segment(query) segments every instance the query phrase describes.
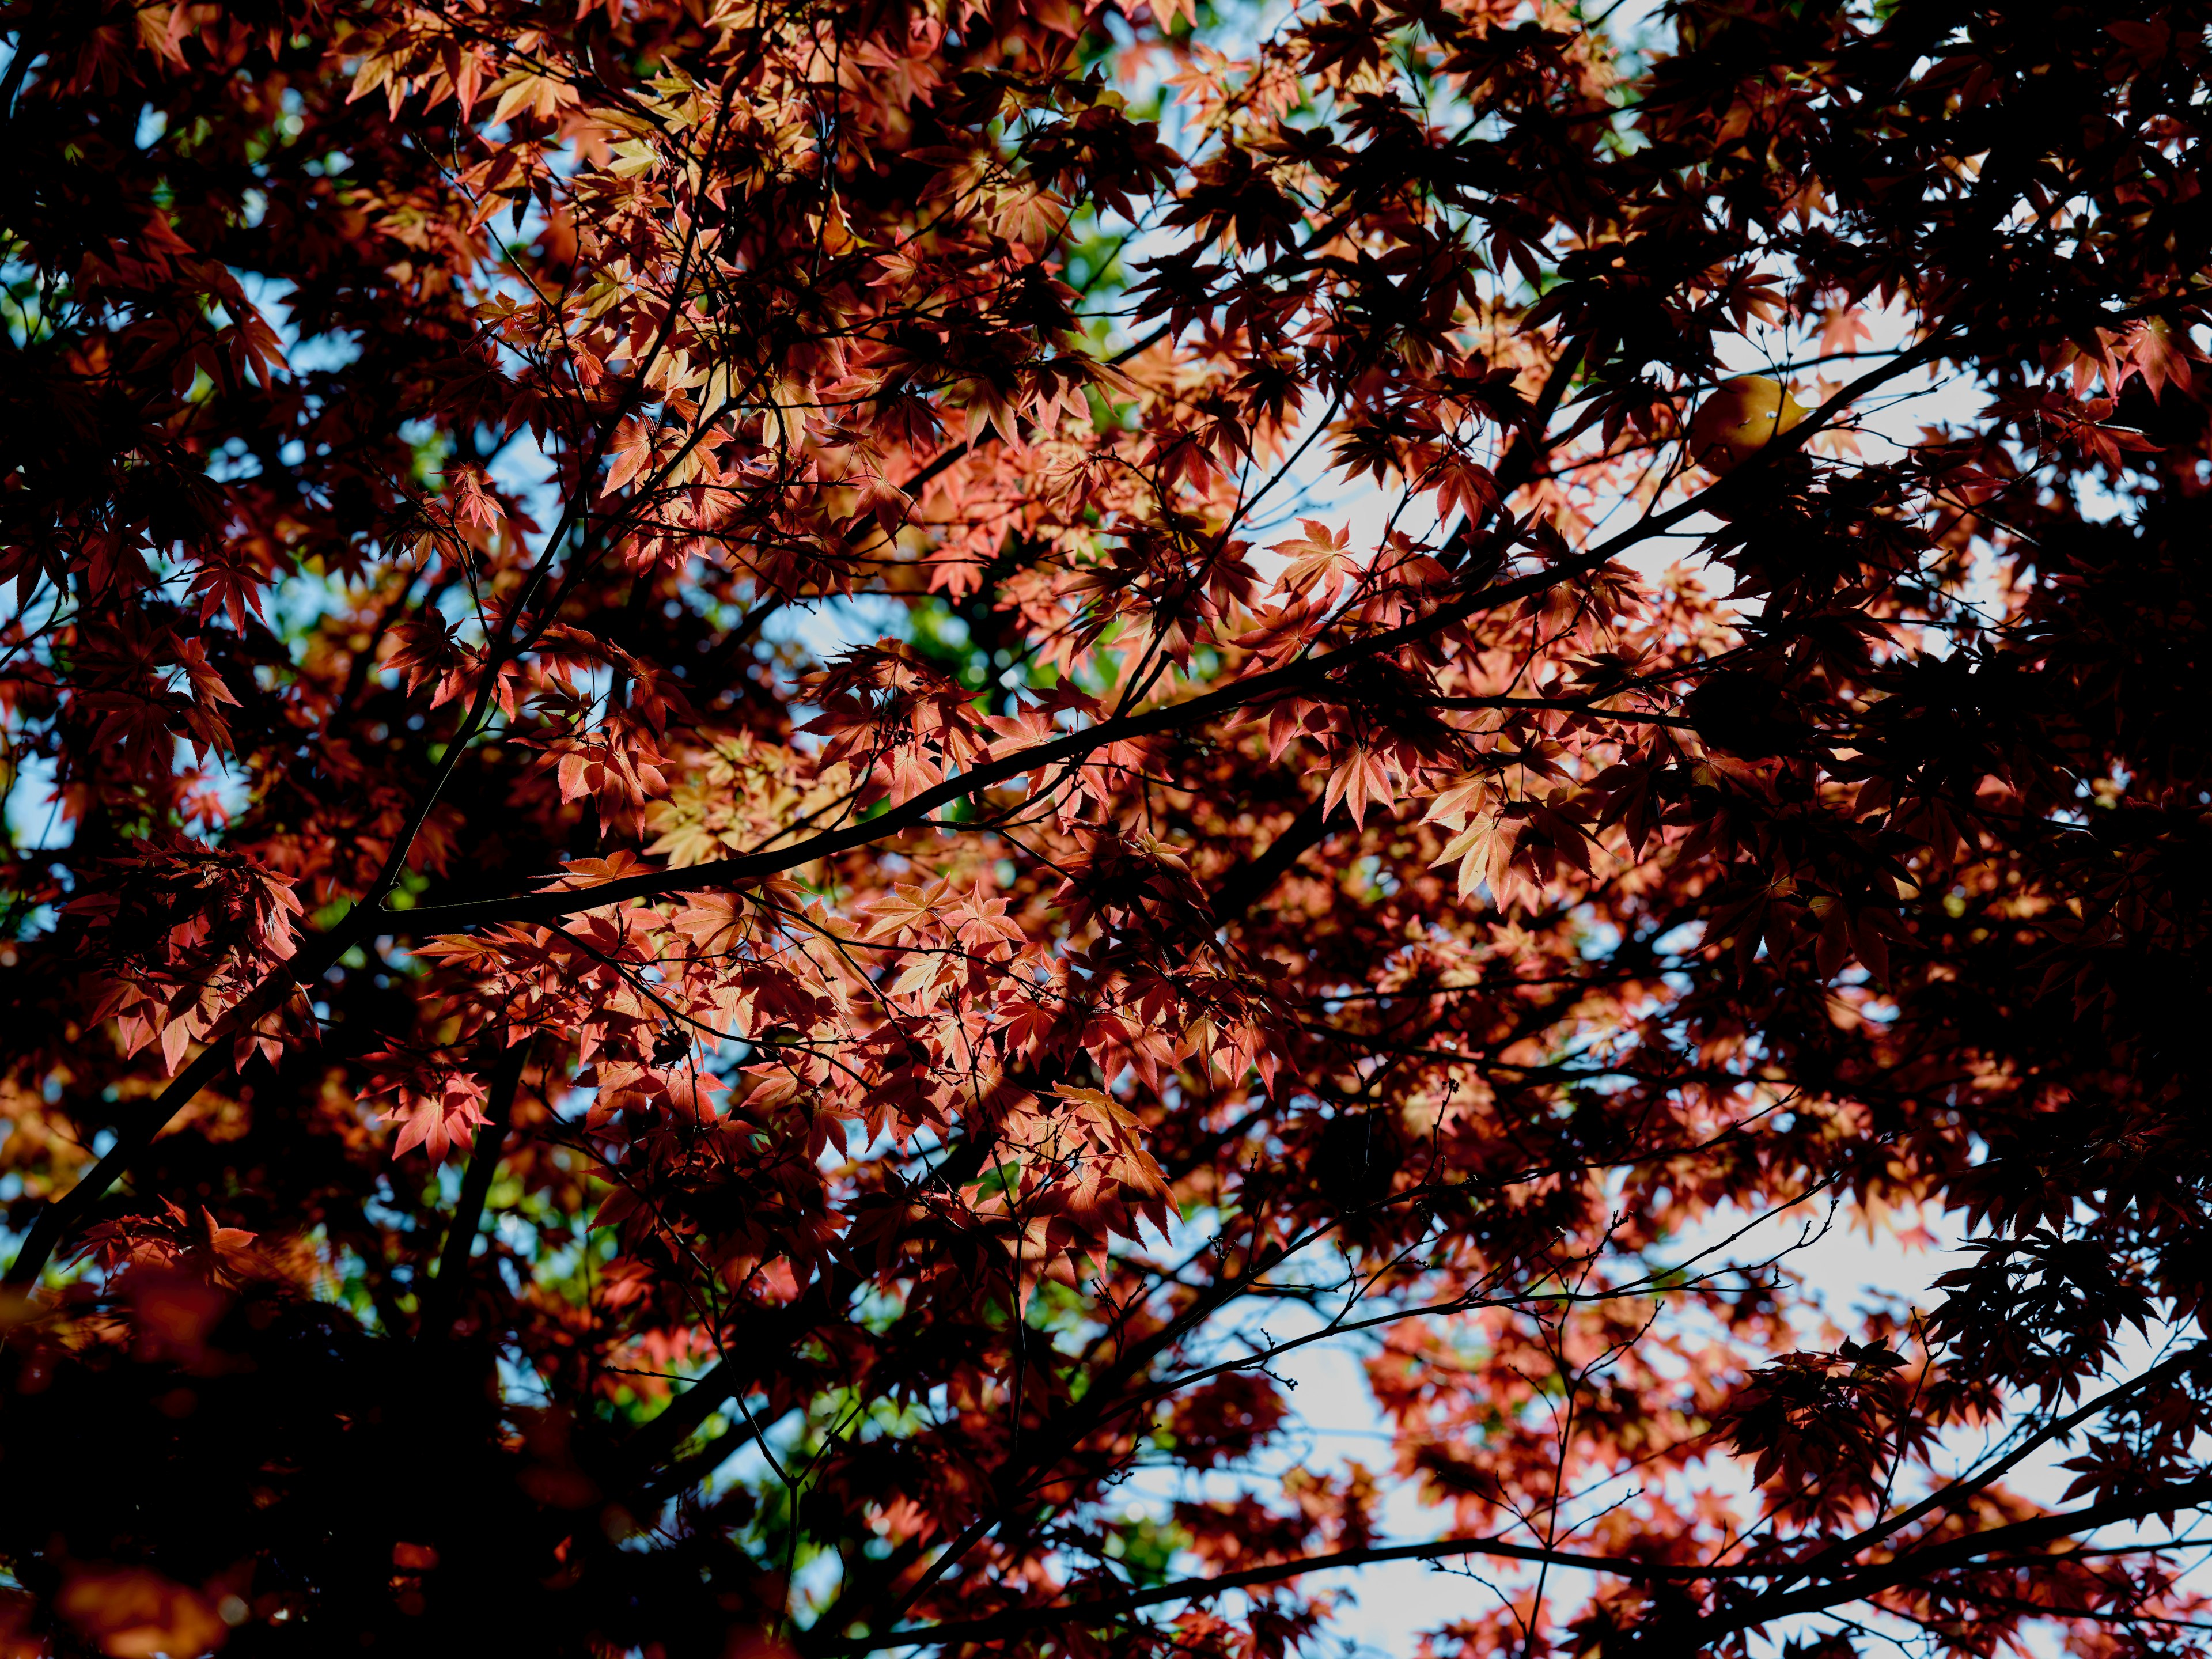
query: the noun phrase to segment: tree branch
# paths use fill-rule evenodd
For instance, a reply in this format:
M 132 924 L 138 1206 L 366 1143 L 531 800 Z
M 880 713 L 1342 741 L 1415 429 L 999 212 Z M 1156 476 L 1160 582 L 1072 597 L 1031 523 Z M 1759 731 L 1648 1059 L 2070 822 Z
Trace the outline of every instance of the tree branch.
M 1425 618 L 1292 665 L 1261 672 L 1188 700 L 1105 721 L 969 769 L 867 820 L 818 834 L 786 848 L 733 856 L 678 870 L 654 872 L 590 887 L 415 908 L 383 915 L 384 929 L 417 936 L 506 923 L 540 923 L 635 899 L 654 900 L 687 892 L 738 885 L 866 845 L 925 823 L 943 808 L 990 787 L 1087 756 L 1101 747 L 1196 726 L 1261 699 L 1309 687 L 1341 665 L 1418 641 L 1471 615 L 1547 589 L 1595 564 L 1580 559 L 1449 602 Z
M 1989 1467 L 1947 1485 L 1893 1516 L 1808 1559 L 1801 1570 L 1808 1577 L 1839 1561 L 1850 1559 L 1929 1515 L 1955 1510 L 1970 1497 L 1990 1486 L 2043 1445 L 2063 1437 L 2129 1395 L 2178 1375 L 2208 1353 L 2208 1345 L 2198 1344 L 2098 1396 L 2072 1413 L 2054 1420 Z
M 1285 1581 L 1323 1571 L 1403 1560 L 1431 1560 L 1461 1555 L 1479 1555 L 1597 1572 L 1635 1581 L 1688 1583 L 1797 1577 L 1804 1568 L 1791 1565 L 1705 1566 L 1640 1561 L 1536 1547 L 1486 1537 L 1462 1537 L 1421 1543 L 1343 1551 L 1074 1602 L 1009 1610 L 981 1619 L 895 1631 L 818 1649 L 823 1659 L 841 1659 L 902 1646 L 944 1646 L 996 1639 L 1057 1624 L 1103 1622 L 1156 1604 L 1209 1598 L 1232 1590 Z M 2160 1510 L 2189 1507 L 2212 1497 L 2212 1479 L 1996 1528 L 1931 1547 L 1847 1578 L 1784 1595 L 1763 1597 L 1718 1619 L 1665 1627 L 1646 1639 L 1662 1641 L 1670 1653 L 1696 1652 L 1718 1637 L 1800 1613 L 1817 1612 L 1881 1589 L 1972 1563 L 1993 1552 L 2026 1547 Z M 2051 1608 L 2051 1617 L 2069 1617 L 2063 1608 Z
M 1798 447 L 1850 401 L 1933 356 L 1938 344 L 1932 338 L 1852 383 L 1727 477 L 1665 512 L 1650 514 L 1586 552 L 1519 578 L 1488 585 L 1440 605 L 1427 616 L 1299 662 L 1259 673 L 1182 702 L 1116 718 L 971 768 L 866 821 L 826 831 L 787 847 L 629 878 L 593 886 L 381 914 L 383 929 L 416 936 L 504 923 L 540 923 L 635 899 L 653 900 L 688 892 L 743 884 L 857 848 L 924 823 L 942 808 L 1012 779 L 1079 758 L 1103 746 L 1193 726 L 1265 699 L 1310 688 L 1342 666 L 1419 641 L 1480 611 L 1498 609 L 1601 568 L 1619 553 L 1731 495 L 1773 455 Z
M 1121 1595 L 1052 1606 L 1010 1609 L 982 1619 L 884 1633 L 818 1650 L 823 1659 L 840 1659 L 899 1646 L 964 1644 L 1015 1635 L 1048 1625 L 1109 1620 L 1141 1608 L 1170 1601 L 1205 1599 L 1236 1589 L 1284 1581 L 1324 1571 L 1404 1560 L 1429 1560 L 1460 1555 L 1479 1555 L 1595 1571 L 1637 1580 L 1702 1581 L 1717 1577 L 1764 1577 L 1788 1570 L 1751 1566 L 1709 1568 L 1630 1561 L 1547 1549 L 1486 1537 L 1457 1537 L 1421 1543 L 1345 1550 L 1210 1577 L 1189 1578 Z
M 1515 580 L 1491 584 L 1443 604 L 1428 616 L 1340 647 L 1179 702 L 1108 721 L 965 771 L 868 820 L 817 835 L 790 847 L 570 890 L 392 912 L 380 901 L 398 878 L 395 859 L 324 943 L 310 974 L 280 969 L 270 982 L 288 994 L 291 985 L 313 983 L 373 922 L 380 931 L 417 936 L 507 922 L 542 922 L 638 898 L 648 899 L 744 884 L 866 844 L 924 823 L 940 808 L 1000 783 L 1086 755 L 1103 745 L 1194 726 L 1267 697 L 1310 688 L 1340 666 L 1419 641 L 1468 617 L 1532 596 L 1602 568 L 1618 553 L 1731 496 L 1772 457 L 1799 447 L 1858 396 L 1935 356 L 1941 342 L 1932 337 L 1853 382 L 1723 480 L 1664 512 L 1648 515 L 1585 553 Z M 34 1280 L 53 1249 L 167 1122 L 223 1070 L 227 1041 L 220 1036 L 173 1082 L 86 1177 L 42 1212 L 3 1283 Z M 454 754 L 473 736 L 498 678 L 498 653 L 488 650 L 486 683 L 454 739 Z M 434 801 L 454 762 L 451 753 L 428 793 Z M 423 805 L 407 832 L 410 838 L 428 809 Z M 547 544 L 549 553 L 567 526 L 567 519 Z M 520 612 L 520 600 L 502 628 Z
M 1305 851 L 1328 839 L 1329 833 L 1323 808 L 1324 797 L 1310 801 L 1258 857 L 1230 871 L 1221 882 L 1212 899 L 1216 920 L 1224 925 L 1241 917 L 1270 891 Z
M 529 1045 L 527 1040 L 514 1042 L 497 1057 L 489 1085 L 485 1122 L 479 1127 L 434 1278 L 422 1300 L 417 1326 L 419 1340 L 441 1341 L 450 1332 L 458 1308 L 483 1210 L 502 1157 L 514 1100 L 525 1067 Z
M 1771 1594 L 1716 1616 L 1656 1627 L 1644 1644 L 1654 1655 L 1698 1652 L 1723 1638 L 1800 1613 L 1814 1613 L 1964 1566 L 1996 1551 L 2029 1549 L 2116 1523 L 2199 1506 L 2212 1499 L 2212 1476 L 1999 1527 L 1918 1549 L 1850 1576 L 1791 1592 Z
M 718 1363 L 630 1437 L 622 1450 L 634 1480 L 643 1480 L 726 1400 L 750 1385 L 760 1366 L 725 1359 Z M 1327 837 L 1319 799 L 1309 803 L 1258 859 L 1231 873 L 1214 898 L 1216 919 L 1224 925 L 1237 919 L 1271 889 L 1301 853 Z M 752 1353 L 772 1352 L 787 1335 L 795 1340 L 796 1331 L 786 1332 L 781 1328 L 811 1324 L 813 1311 L 805 1300 L 770 1313 L 779 1327 L 775 1336 L 748 1344 Z M 844 1287 L 847 1296 L 858 1281 L 854 1279 Z

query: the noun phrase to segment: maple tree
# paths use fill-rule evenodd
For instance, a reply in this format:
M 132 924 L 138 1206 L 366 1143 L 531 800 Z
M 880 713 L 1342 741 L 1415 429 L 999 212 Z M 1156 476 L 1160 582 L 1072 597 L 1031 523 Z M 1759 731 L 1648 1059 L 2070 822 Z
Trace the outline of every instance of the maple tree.
M 0 1648 L 15 1654 L 328 1652 L 468 1641 L 538 1654 L 1291 1653 L 1332 1643 L 1362 1565 L 1432 1561 L 1466 1592 L 1425 1656 L 2202 1650 L 2189 1522 L 2208 1504 L 2208 65 L 2203 4 L 1686 0 L 1643 22 L 1528 0 L 866 0 L 8 2 L 0 181 L 7 933 L 0 1182 L 13 1261 L 0 1310 Z M 1388 1441 L 1372 1466 L 1299 1455 L 1287 1370 L 1322 1346 L 1356 1355 Z M 1843 1310 L 1794 1266 L 1802 1218 L 1959 1249 L 1910 1257 L 1926 1293 Z M 1384 1504 L 1409 1489 L 1447 1513 L 1438 1536 L 1393 1536 Z

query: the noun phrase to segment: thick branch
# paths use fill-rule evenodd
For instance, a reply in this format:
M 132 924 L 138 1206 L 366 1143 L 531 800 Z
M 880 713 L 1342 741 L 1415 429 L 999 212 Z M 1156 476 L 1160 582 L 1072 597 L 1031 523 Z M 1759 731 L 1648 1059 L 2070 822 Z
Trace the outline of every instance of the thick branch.
M 301 967 L 297 959 L 285 963 L 212 1035 L 211 1039 L 156 1097 L 128 1111 L 112 1126 L 116 1139 L 106 1154 L 70 1190 L 42 1208 L 3 1282 L 12 1285 L 34 1283 L 56 1249 L 173 1116 L 191 1103 L 204 1088 L 230 1072 L 233 1038 L 284 1001 L 296 987 L 317 981 L 352 942 L 352 932 L 343 922 L 323 943 L 313 961 Z
M 514 1042 L 498 1057 L 489 1085 L 484 1123 L 479 1127 L 435 1276 L 422 1304 L 417 1333 L 422 1340 L 436 1342 L 451 1332 L 484 1205 L 502 1158 L 514 1103 L 522 1077 L 529 1046 L 526 1041 Z
M 1304 852 L 1326 840 L 1329 835 L 1322 798 L 1310 802 L 1261 854 L 1227 873 L 1212 896 L 1215 918 L 1224 925 L 1243 916 L 1255 903 L 1268 894 Z
M 840 1267 L 830 1273 L 817 1295 L 810 1295 L 791 1304 L 760 1310 L 744 1323 L 732 1327 L 724 1346 L 739 1349 L 742 1356 L 722 1358 L 623 1443 L 617 1454 L 627 1481 L 642 1484 L 724 1402 L 744 1391 L 818 1324 L 840 1316 L 860 1280 L 849 1268 Z

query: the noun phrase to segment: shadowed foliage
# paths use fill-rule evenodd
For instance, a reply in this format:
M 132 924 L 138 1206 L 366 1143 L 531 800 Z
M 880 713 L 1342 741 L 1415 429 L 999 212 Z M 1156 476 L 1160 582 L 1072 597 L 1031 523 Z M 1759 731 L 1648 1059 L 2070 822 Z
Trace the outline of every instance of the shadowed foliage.
M 1045 1655 L 1265 1659 L 1338 1648 L 1365 1567 L 1419 1560 L 1450 1574 L 1420 1657 L 2199 1652 L 2212 1615 L 2185 1579 L 2208 1499 L 2212 781 L 2207 5 L 1687 0 L 1653 11 L 1524 0 L 4 0 L 0 76 L 0 1654 Z M 1350 1357 L 1377 1437 L 1337 1458 L 1289 1391 Z M 1921 1294 L 1823 1292 L 1805 1252 L 1856 1235 Z M 1435 1506 L 1419 1536 L 1385 1522 L 1404 1493 Z

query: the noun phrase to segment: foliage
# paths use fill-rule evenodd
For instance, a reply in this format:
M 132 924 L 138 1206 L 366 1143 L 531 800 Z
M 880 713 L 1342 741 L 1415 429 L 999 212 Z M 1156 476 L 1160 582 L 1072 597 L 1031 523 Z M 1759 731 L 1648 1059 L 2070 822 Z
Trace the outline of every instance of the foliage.
M 18 1654 L 332 1653 L 411 1643 L 544 1654 L 974 1651 L 1272 1656 L 1330 1643 L 1346 1583 L 1312 1563 L 1461 1562 L 1466 1613 L 1425 1639 L 1432 1656 L 2001 1650 L 2050 1633 L 2088 1656 L 2194 1652 L 2205 1621 L 2176 1546 L 2206 1502 L 2208 859 L 2207 6 L 1686 0 L 1635 30 L 1543 0 L 1160 0 L 8 1 L 0 182 L 6 852 L 0 1187 L 16 1256 L 0 1320 L 0 1647 Z M 1785 1248 L 1826 1217 L 1887 1240 L 1961 1236 L 1921 1307 L 1827 1305 Z M 1389 1441 L 1376 1469 L 1304 1455 L 1287 1373 L 1320 1343 L 1358 1354 Z M 1449 1537 L 1390 1539 L 1383 1504 L 1407 1486 L 1451 1512 Z

